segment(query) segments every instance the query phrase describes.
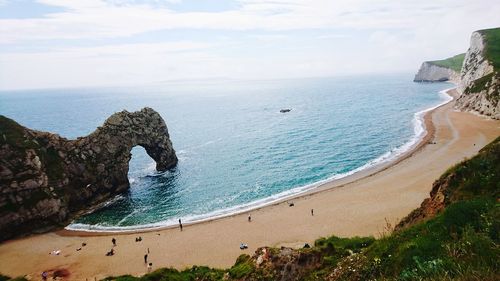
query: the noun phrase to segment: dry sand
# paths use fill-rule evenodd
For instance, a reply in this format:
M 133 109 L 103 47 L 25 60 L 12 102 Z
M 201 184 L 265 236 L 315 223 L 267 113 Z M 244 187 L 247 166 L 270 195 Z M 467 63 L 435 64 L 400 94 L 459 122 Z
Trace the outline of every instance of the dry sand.
M 295 205 L 291 207 L 285 202 L 251 211 L 252 222 L 247 221 L 248 213 L 185 226 L 182 233 L 177 227 L 140 233 L 116 234 L 95 234 L 63 231 L 55 232 L 4 242 L 0 246 L 0 273 L 15 276 L 30 274 L 37 281 L 43 270 L 67 269 L 70 274 L 67 280 L 95 280 L 106 276 L 127 274 L 140 275 L 147 271 L 143 258 L 149 247 L 149 258 L 154 268 L 171 266 L 180 269 L 194 265 L 204 265 L 223 268 L 230 267 L 241 253 L 252 254 L 258 246 L 284 246 L 299 247 L 307 243 L 312 244 L 317 238 L 334 234 L 339 236 L 378 235 L 385 230 L 386 220 L 393 224 L 417 207 L 427 197 L 433 182 L 450 166 L 477 153 L 479 149 L 500 135 L 500 122 L 453 110 L 452 102 L 433 111 L 425 117 L 429 134 L 418 148 L 393 163 L 354 175 L 342 180 L 324 184 L 315 191 L 290 200 Z M 105 253 L 112 248 L 111 237 L 118 239 L 114 257 L 106 257 Z M 243 251 L 238 248 L 241 242 L 247 243 L 249 248 Z M 57 249 L 61 250 L 60 256 L 53 256 L 48 253 Z M 134 242 L 137 236 L 143 237 L 143 242 Z M 88 245 L 77 251 L 83 241 Z M 314 216 L 309 212 L 314 208 Z

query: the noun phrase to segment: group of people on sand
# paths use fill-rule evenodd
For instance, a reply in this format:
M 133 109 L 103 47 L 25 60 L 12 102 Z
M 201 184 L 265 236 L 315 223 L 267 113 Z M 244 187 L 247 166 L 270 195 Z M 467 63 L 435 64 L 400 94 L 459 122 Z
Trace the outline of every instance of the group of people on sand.
M 150 261 L 148 264 L 148 260 L 149 248 L 148 249 L 148 253 L 144 255 L 144 262 L 147 266 L 148 273 L 150 273 L 152 269 L 153 264 Z
M 152 262 L 148 262 L 148 258 L 150 253 L 150 249 L 148 248 L 147 247 L 147 252 L 144 256 L 144 263 L 147 267 L 147 271 L 149 274 L 152 270 L 152 266 L 153 266 Z M 112 248 L 106 254 L 106 256 L 113 256 L 115 253 L 114 247 L 118 246 L 117 245 L 117 240 L 113 237 L 111 240 L 112 244 Z M 248 245 L 244 243 L 240 243 L 240 249 L 243 250 L 248 249 Z M 42 278 L 43 280 L 47 280 L 48 274 L 45 270 L 42 274 Z M 60 250 L 55 250 L 50 253 L 52 255 L 58 255 L 60 254 Z M 183 225 L 181 219 L 178 220 L 179 224 L 179 227 L 182 232 L 183 229 Z M 142 241 L 142 237 L 140 236 L 135 238 L 135 242 L 140 242 Z M 252 217 L 249 213 L 247 220 L 248 218 L 248 222 L 252 222 Z M 310 212 L 311 216 L 314 216 L 314 209 L 311 209 Z M 288 203 L 289 207 L 293 207 L 295 203 Z M 86 243 L 82 243 L 82 247 L 86 246 Z M 307 243 L 305 247 L 310 247 Z M 81 247 L 76 250 L 78 251 L 81 250 Z
M 144 262 L 147 266 L 148 273 L 151 272 L 153 264 L 150 261 L 148 264 L 148 258 L 150 251 L 149 247 L 147 248 L 147 252 L 144 256 Z M 111 250 L 106 253 L 106 256 L 113 256 L 115 253 L 114 247 L 116 247 L 117 243 L 116 245 L 117 240 L 113 237 L 111 241 L 113 246 L 113 248 L 111 248 Z M 135 238 L 135 242 L 139 242 L 142 241 L 142 237 L 140 236 Z
M 113 237 L 111 241 L 112 241 L 113 247 L 112 249 L 111 247 L 111 250 L 106 253 L 106 256 L 113 256 L 115 254 L 114 247 L 116 246 L 116 239 Z

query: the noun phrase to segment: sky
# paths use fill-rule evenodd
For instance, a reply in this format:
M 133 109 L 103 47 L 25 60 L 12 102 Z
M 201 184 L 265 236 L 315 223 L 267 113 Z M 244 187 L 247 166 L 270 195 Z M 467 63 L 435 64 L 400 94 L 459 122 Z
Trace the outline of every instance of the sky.
M 500 2 L 496 0 L 402 0 L 398 1 L 376 0 L 116 0 L 0 0 L 0 90 L 138 85 L 166 81 L 184 81 L 212 79 L 275 79 L 385 73 L 415 73 L 422 61 L 446 58 L 467 51 L 471 33 L 475 30 L 500 26 Z

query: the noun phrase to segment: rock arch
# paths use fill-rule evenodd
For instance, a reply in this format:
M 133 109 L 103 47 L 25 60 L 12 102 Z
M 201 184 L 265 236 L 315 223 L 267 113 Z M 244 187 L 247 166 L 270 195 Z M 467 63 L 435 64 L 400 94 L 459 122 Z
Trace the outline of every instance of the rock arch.
M 69 140 L 54 134 L 30 130 L 5 117 L 0 117 L 0 240 L 35 231 L 49 230 L 65 224 L 79 214 L 95 207 L 129 188 L 128 171 L 132 148 L 138 145 L 144 147 L 147 153 L 156 163 L 156 170 L 163 171 L 175 167 L 178 161 L 170 140 L 167 126 L 159 114 L 151 108 L 145 108 L 135 112 L 122 111 L 112 115 L 90 135 L 73 140 Z

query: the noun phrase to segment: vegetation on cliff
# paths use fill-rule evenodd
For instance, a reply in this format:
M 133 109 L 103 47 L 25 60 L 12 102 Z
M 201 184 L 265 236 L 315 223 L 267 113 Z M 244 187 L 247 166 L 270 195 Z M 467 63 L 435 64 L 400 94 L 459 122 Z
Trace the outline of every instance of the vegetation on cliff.
M 500 137 L 480 151 L 478 155 L 451 168 L 434 183 L 430 198 L 423 202 L 422 206 L 403 219 L 394 232 L 376 240 L 371 237 L 340 238 L 334 236 L 317 240 L 313 247 L 296 250 L 288 248 L 259 248 L 253 256 L 243 255 L 238 258 L 234 266 L 226 270 L 212 269 L 205 267 L 193 267 L 180 272 L 174 269 L 160 269 L 143 277 L 123 276 L 106 278 L 105 280 L 135 281 L 142 280 L 328 280 L 498 280 L 500 276 L 500 205 L 498 201 L 500 194 Z
M 490 29 L 480 30 L 479 32 L 485 36 L 486 45 L 485 56 L 492 64 L 496 72 L 500 71 L 500 28 L 494 28 Z
M 449 68 L 459 73 L 460 73 L 465 56 L 465 52 L 446 59 L 433 61 L 428 61 L 428 63 L 434 65 L 446 68 Z
M 464 91 L 465 94 L 474 93 L 478 93 L 486 90 L 487 100 L 491 101 L 494 106 L 498 104 L 500 97 L 500 85 L 497 80 L 500 80 L 500 28 L 495 28 L 491 29 L 487 29 L 478 31 L 483 36 L 485 45 L 484 52 L 484 58 L 488 60 L 493 67 L 493 72 L 490 73 L 473 81 Z

